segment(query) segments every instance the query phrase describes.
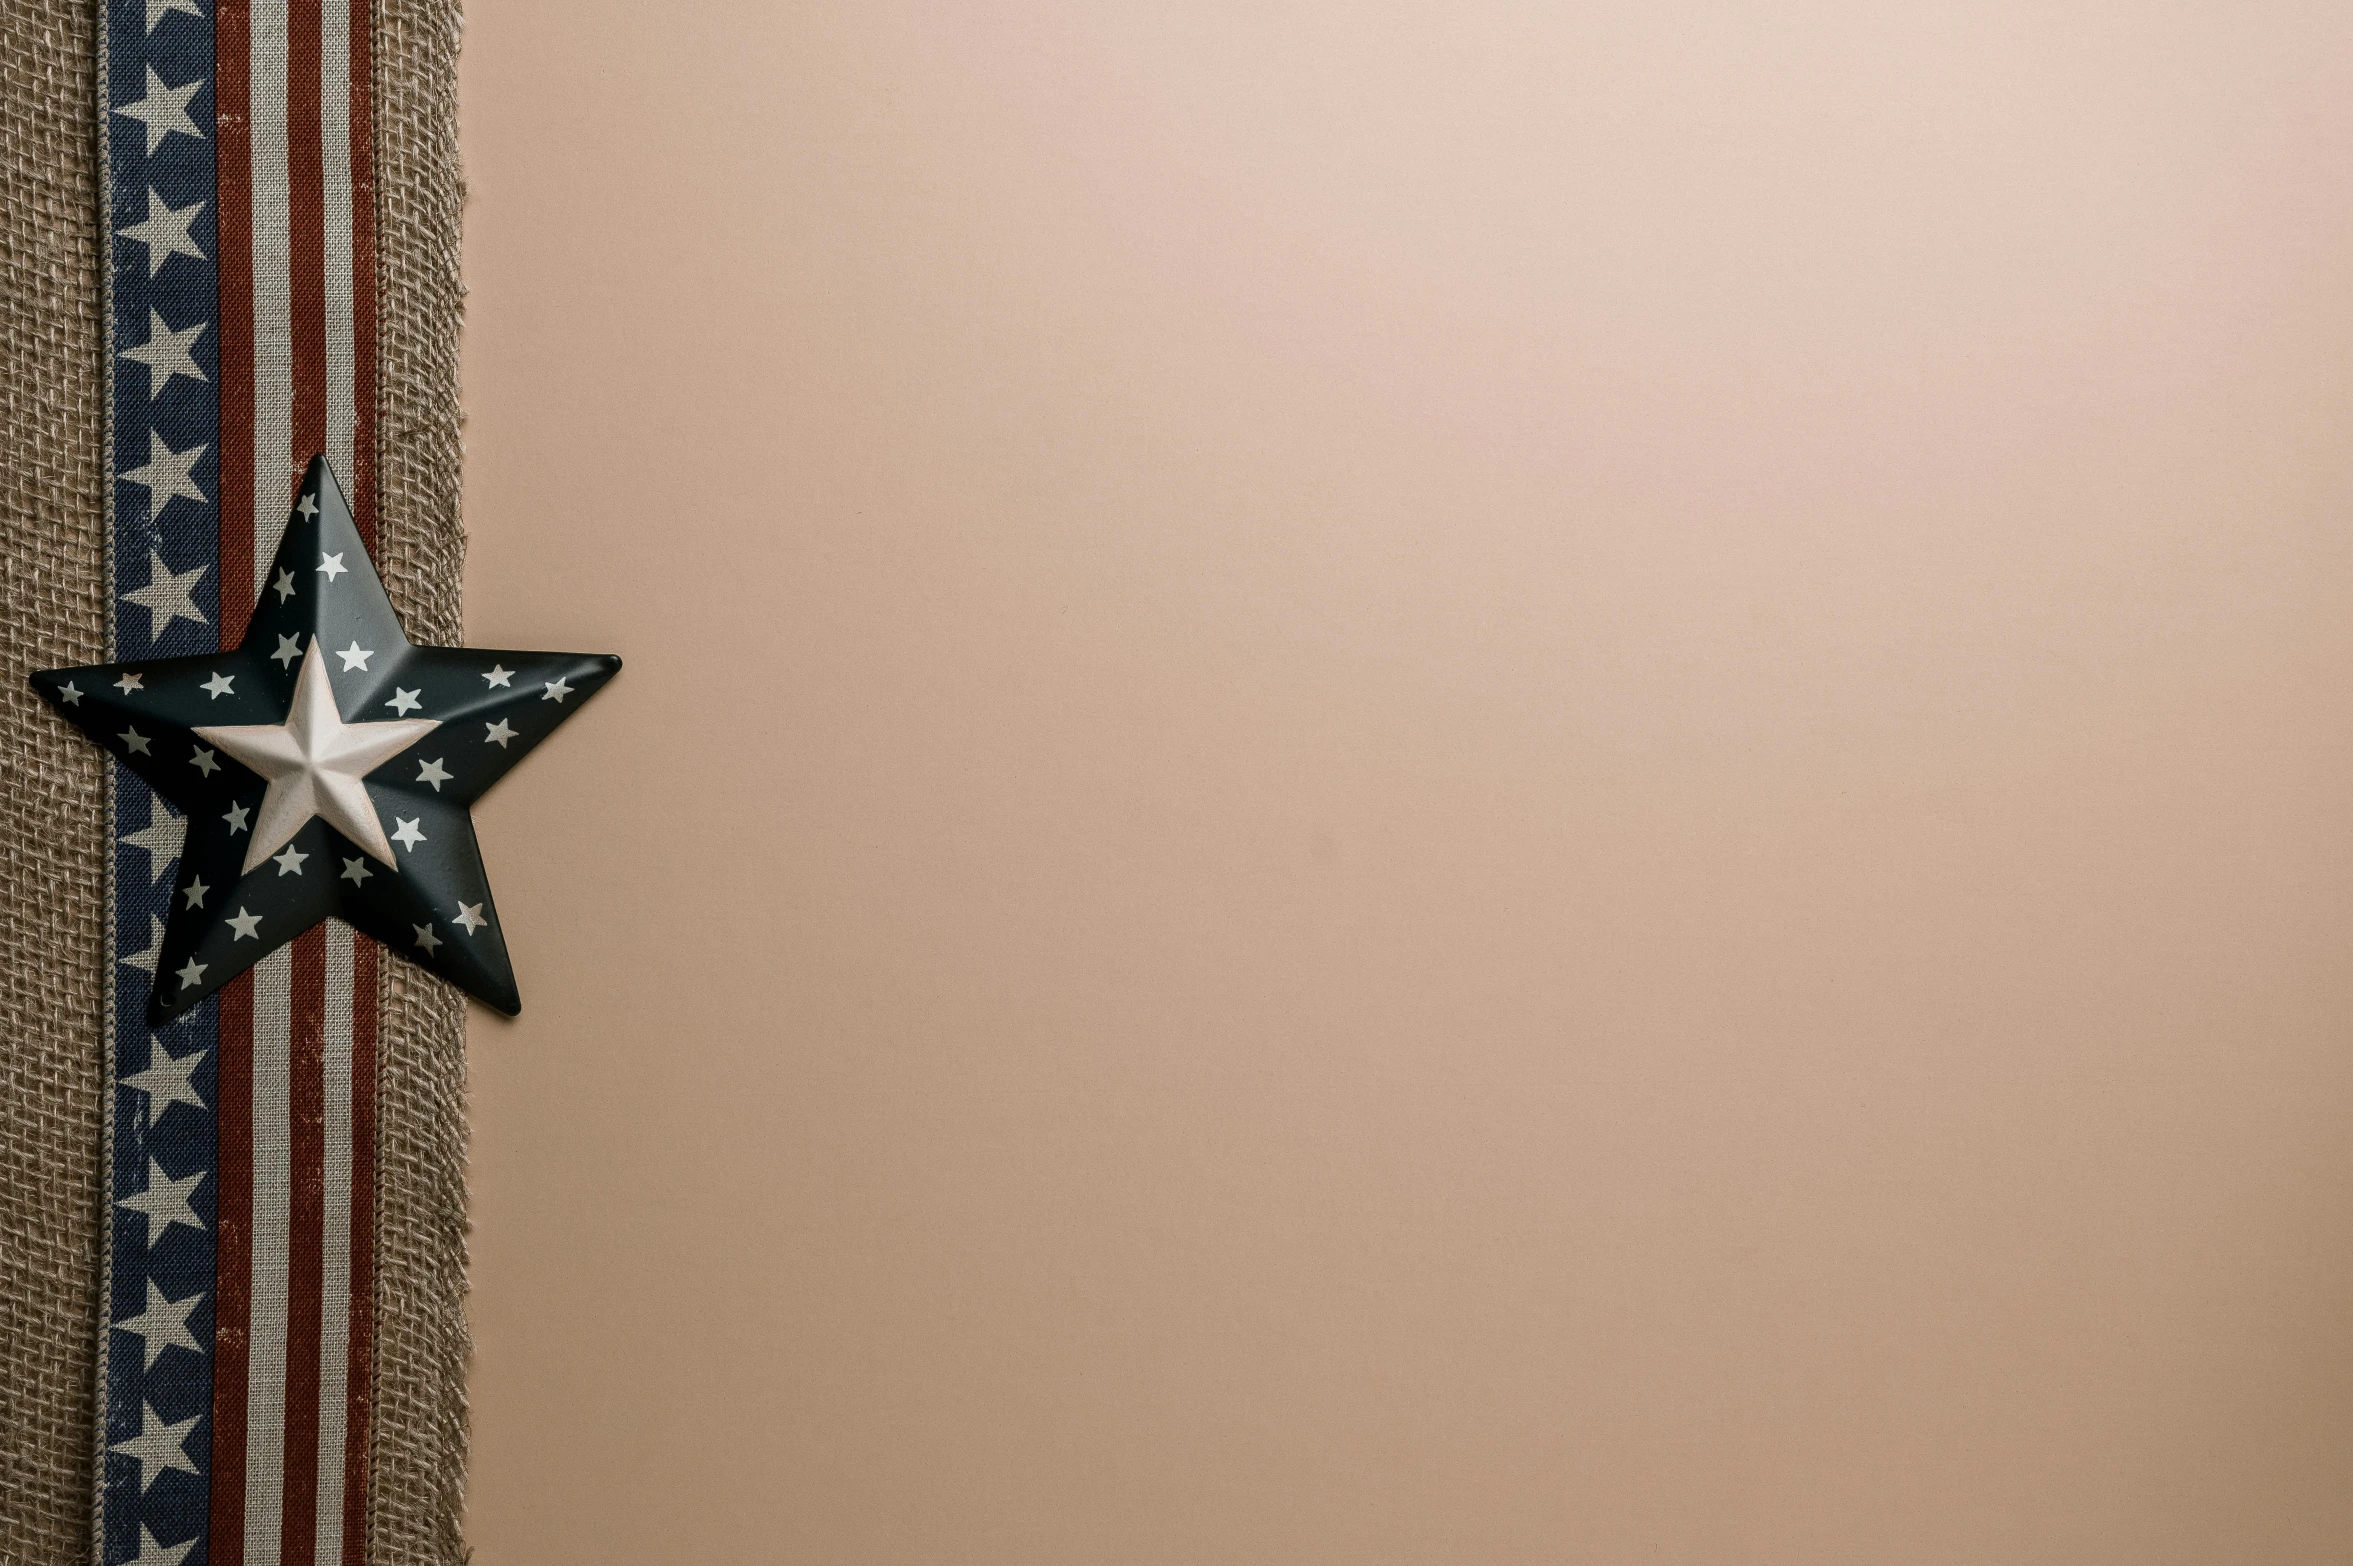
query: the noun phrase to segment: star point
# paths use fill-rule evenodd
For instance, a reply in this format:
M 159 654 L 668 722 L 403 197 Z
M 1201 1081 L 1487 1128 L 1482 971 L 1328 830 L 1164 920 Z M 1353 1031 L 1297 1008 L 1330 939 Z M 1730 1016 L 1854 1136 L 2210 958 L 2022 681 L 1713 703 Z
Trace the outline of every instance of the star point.
M 207 568 L 200 564 L 185 573 L 173 573 L 168 569 L 159 552 L 150 548 L 150 580 L 146 586 L 124 594 L 124 601 L 146 608 L 150 616 L 149 638 L 156 641 L 175 619 L 187 619 L 199 625 L 210 623 L 193 602 L 193 590 Z
M 143 970 L 152 976 L 156 974 L 164 932 L 163 920 L 150 913 L 149 917 L 150 933 L 149 943 L 143 950 L 123 956 L 119 960 L 122 964 Z
M 190 15 L 202 21 L 204 14 L 195 0 L 146 0 L 146 32 L 152 34 L 165 15 L 174 13 Z
M 160 880 L 183 850 L 187 828 L 186 818 L 171 813 L 160 798 L 150 798 L 148 824 L 139 830 L 124 834 L 119 841 L 146 851 L 149 859 L 150 884 Z

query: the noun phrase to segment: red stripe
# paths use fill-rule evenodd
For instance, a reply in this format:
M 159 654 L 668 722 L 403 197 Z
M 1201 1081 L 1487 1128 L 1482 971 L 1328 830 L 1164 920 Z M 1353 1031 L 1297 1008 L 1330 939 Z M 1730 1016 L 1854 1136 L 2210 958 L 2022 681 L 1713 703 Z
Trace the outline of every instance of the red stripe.
M 285 121 L 289 191 L 289 292 L 292 338 L 292 451 L 280 455 L 295 483 L 309 456 L 323 449 L 326 443 L 324 221 L 320 73 L 321 69 L 320 0 L 292 0 L 287 9 L 288 48 Z
M 217 330 L 219 396 L 218 483 L 219 572 L 217 577 L 222 646 L 240 643 L 253 607 L 253 442 L 254 386 L 250 214 L 251 148 L 248 87 L 250 14 L 248 0 L 215 0 L 216 231 L 219 315 Z
M 314 1566 L 321 1333 L 321 1271 L 324 1201 L 325 926 L 314 926 L 292 944 L 289 1104 L 291 1182 L 289 1212 L 281 1554 L 281 1566 Z
M 222 988 L 218 995 L 216 1260 L 211 1499 L 209 1562 L 229 1566 L 243 1559 L 244 1497 L 251 1251 L 251 1074 L 253 975 L 249 969 Z
M 373 150 L 371 12 L 370 0 L 349 0 L 348 38 L 350 167 L 352 186 L 351 256 L 355 423 L 350 501 L 364 545 L 372 552 L 376 541 L 377 321 Z M 372 1173 L 372 1163 L 361 1163 L 355 1152 L 354 1179 Z M 359 1012 L 373 1010 L 373 990 L 365 1002 L 354 999 Z
M 355 933 L 353 978 L 352 1155 L 349 1324 L 343 1541 L 344 1566 L 365 1566 L 366 1504 L 373 1385 L 372 1322 L 374 1248 L 373 1244 L 379 946 L 371 939 Z

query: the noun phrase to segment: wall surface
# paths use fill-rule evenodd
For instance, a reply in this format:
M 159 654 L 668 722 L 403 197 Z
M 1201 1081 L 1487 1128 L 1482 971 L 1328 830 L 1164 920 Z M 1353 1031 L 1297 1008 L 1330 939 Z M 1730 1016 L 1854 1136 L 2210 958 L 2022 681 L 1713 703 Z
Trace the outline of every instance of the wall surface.
M 466 50 L 470 633 L 477 643 L 621 651 L 623 677 L 480 812 L 527 1011 L 474 1022 L 478 1558 L 486 1566 L 670 1561 L 975 1566 L 1583 1566 L 2304 1566 L 2353 1558 L 2353 9 L 2337 3 L 1010 0 L 477 0 Z

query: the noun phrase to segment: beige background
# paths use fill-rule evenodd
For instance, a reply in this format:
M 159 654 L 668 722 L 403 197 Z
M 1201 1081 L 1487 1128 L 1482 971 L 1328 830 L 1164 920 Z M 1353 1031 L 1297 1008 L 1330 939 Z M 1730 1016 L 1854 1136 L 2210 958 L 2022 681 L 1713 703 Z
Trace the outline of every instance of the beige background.
M 658 1561 L 1114 1566 L 1130 1563 L 2331 1563 L 2353 1558 L 2353 200 L 2353 11 L 2338 3 L 1864 3 L 477 0 L 466 55 L 472 639 L 623 652 L 625 675 L 481 812 L 527 1014 L 475 1020 L 477 1455 L 472 1527 L 485 1565 Z

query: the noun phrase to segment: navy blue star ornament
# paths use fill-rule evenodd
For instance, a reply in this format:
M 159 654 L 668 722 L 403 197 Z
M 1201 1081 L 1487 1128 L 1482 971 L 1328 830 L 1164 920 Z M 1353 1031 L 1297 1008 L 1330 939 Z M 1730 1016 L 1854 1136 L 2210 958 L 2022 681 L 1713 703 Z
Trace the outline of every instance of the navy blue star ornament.
M 467 807 L 586 702 L 621 666 L 617 656 L 414 646 L 404 635 L 325 458 L 313 458 L 241 646 L 231 652 L 35 672 L 32 686 L 66 718 L 148 784 L 186 822 L 179 874 L 153 967 L 149 1025 L 172 1021 L 259 959 L 334 915 L 503 1012 L 516 1013 L 520 999 Z

